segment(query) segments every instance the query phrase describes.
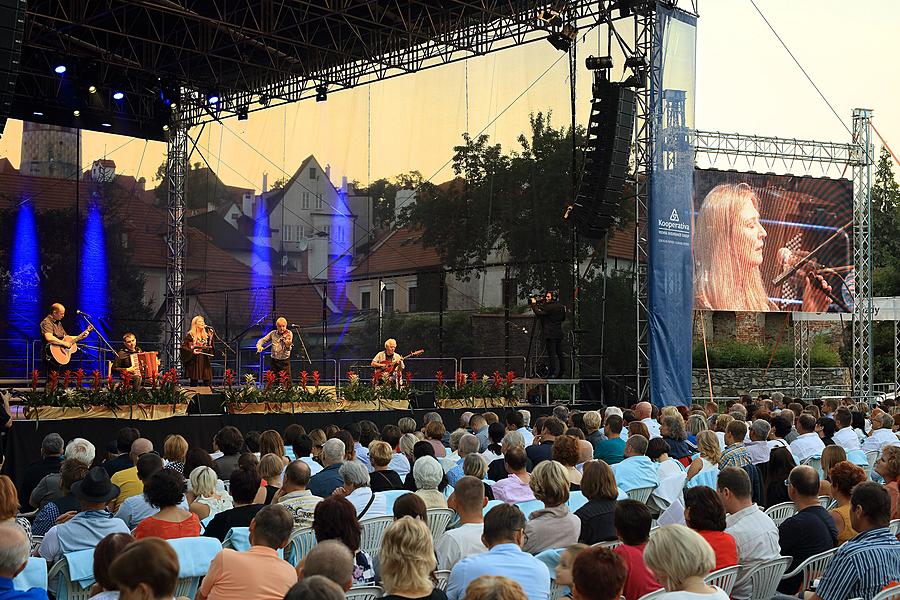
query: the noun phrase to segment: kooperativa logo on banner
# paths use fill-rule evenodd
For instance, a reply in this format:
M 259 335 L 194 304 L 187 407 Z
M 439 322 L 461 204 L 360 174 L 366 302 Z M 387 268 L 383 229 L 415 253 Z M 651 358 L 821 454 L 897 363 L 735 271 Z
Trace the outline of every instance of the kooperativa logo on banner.
M 685 245 L 690 245 L 690 224 L 681 221 L 677 208 L 673 208 L 668 220 L 658 219 L 658 234 L 661 242 L 666 243 Z

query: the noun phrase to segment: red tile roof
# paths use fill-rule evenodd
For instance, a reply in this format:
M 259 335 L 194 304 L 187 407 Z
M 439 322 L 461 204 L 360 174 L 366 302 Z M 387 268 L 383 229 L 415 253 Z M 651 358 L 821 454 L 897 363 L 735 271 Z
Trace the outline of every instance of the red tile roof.
M 439 254 L 434 248 L 426 247 L 422 242 L 422 233 L 420 228 L 408 226 L 396 229 L 374 246 L 372 252 L 353 267 L 352 273 L 353 277 L 359 277 L 371 272 L 377 274 L 394 273 L 439 268 L 443 263 Z

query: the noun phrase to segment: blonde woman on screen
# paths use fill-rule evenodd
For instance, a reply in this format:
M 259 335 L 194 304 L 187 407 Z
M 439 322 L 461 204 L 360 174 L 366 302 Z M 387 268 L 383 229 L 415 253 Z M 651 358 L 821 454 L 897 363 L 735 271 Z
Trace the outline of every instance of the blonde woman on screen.
M 762 279 L 760 269 L 763 258 L 764 241 L 767 234 L 760 221 L 757 198 L 749 184 L 721 184 L 713 188 L 704 199 L 695 223 L 694 248 L 695 273 L 694 278 L 695 307 L 699 309 L 714 310 L 765 311 L 777 310 L 776 306 L 769 300 Z

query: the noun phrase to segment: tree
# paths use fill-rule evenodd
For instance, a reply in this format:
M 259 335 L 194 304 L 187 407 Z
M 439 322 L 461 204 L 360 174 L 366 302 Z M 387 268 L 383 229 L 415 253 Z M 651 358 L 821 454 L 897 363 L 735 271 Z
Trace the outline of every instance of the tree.
M 382 178 L 373 182 L 366 188 L 361 188 L 358 184 L 354 186 L 360 195 L 367 195 L 372 198 L 374 210 L 374 223 L 377 228 L 387 226 L 398 217 L 398 212 L 403 210 L 403 206 L 397 206 L 396 195 L 400 189 L 417 190 L 423 185 L 423 177 L 421 172 L 414 170 L 389 178 Z
M 897 269 L 900 258 L 900 187 L 893 173 L 893 159 L 887 148 L 882 148 L 876 168 L 872 190 L 872 253 L 873 267 L 877 270 L 881 268 Z M 900 291 L 900 286 L 882 290 L 875 290 L 878 295 L 897 295 Z
M 243 197 L 241 189 L 225 185 L 212 170 L 197 162 L 187 171 L 185 185 L 186 209 L 205 209 L 210 205 L 217 208 L 234 204 L 241 206 Z M 166 163 L 164 162 L 158 167 L 153 179 L 159 183 L 154 192 L 158 206 L 166 206 L 168 199 L 168 182 L 166 178 Z

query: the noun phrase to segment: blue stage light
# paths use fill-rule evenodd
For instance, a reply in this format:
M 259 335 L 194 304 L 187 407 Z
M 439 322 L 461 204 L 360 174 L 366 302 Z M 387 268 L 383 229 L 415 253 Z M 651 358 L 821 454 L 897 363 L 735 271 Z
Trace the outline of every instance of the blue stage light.
M 60 75 L 62 75 L 66 73 L 67 69 L 68 68 L 64 65 L 61 64 L 56 66 L 55 65 L 54 72 Z
M 254 322 L 266 316 L 272 307 L 272 293 L 271 286 L 272 266 L 271 262 L 272 250 L 266 242 L 270 236 L 269 217 L 265 201 L 260 199 L 255 203 L 254 216 L 254 230 L 253 235 L 251 287 L 257 288 L 253 293 L 252 319 Z
M 80 276 L 79 307 L 93 317 L 92 321 L 96 327 L 103 329 L 102 320 L 108 315 L 107 300 L 107 259 L 103 215 L 96 201 L 92 201 L 88 209 L 84 227 L 82 252 L 80 266 Z M 89 357 L 91 353 L 86 353 L 85 358 Z
M 213 94 L 208 97 L 208 103 L 211 105 L 217 105 L 220 99 L 218 95 L 214 94 Z
M 18 207 L 16 218 L 15 233 L 11 250 L 8 321 L 10 326 L 10 335 L 4 336 L 11 338 L 33 339 L 38 333 L 38 325 L 41 310 L 40 265 L 37 226 L 32 204 L 27 197 Z
M 116 91 L 113 95 L 113 99 L 118 101 L 123 99 L 124 97 L 124 93 L 120 91 Z

